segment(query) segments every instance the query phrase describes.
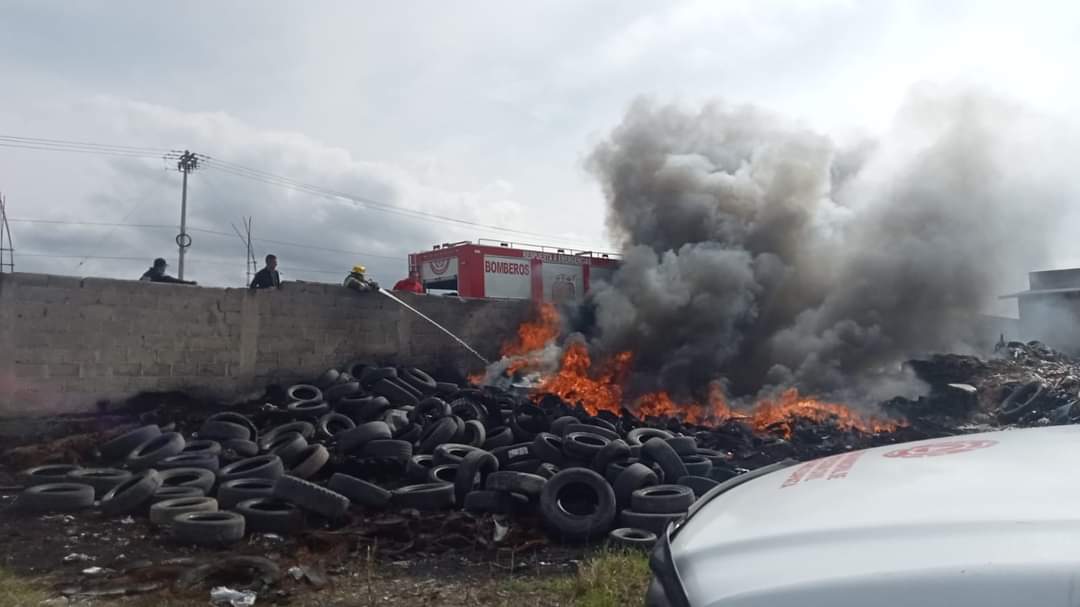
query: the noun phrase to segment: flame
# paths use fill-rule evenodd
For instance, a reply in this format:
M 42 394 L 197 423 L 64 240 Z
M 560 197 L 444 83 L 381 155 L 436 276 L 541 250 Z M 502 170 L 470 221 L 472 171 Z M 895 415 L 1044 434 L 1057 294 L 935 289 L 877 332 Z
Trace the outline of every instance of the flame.
M 762 432 L 771 430 L 779 432 L 783 437 L 790 437 L 794 426 L 800 418 L 819 423 L 828 422 L 835 427 L 846 430 L 858 430 L 866 433 L 893 432 L 902 424 L 873 417 L 864 417 L 842 404 L 822 402 L 813 398 L 804 397 L 794 388 L 789 388 L 774 399 L 763 399 L 757 403 L 750 414 L 750 422 L 754 429 Z
M 560 330 L 560 320 L 558 312 L 555 306 L 549 303 L 540 303 L 536 309 L 534 318 L 521 324 L 518 329 L 516 339 L 503 344 L 500 353 L 502 357 L 511 359 L 506 371 L 510 375 L 535 366 L 539 361 L 539 354 L 547 345 L 558 337 Z
M 538 392 L 555 394 L 572 403 L 580 402 L 591 415 L 596 415 L 601 409 L 619 413 L 622 401 L 622 384 L 632 361 L 632 353 L 624 352 L 616 355 L 608 364 L 597 370 L 592 370 L 592 361 L 586 346 L 578 341 L 567 346 L 563 354 L 559 371 L 542 382 Z

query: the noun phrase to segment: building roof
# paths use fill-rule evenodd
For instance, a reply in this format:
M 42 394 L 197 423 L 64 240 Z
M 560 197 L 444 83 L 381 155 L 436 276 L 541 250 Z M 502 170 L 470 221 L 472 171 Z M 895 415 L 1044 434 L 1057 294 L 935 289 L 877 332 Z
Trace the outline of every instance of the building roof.
M 1050 289 L 1031 289 L 1024 291 L 999 296 L 999 299 L 1021 298 L 1025 297 L 1069 293 L 1080 293 L 1080 286 L 1070 287 Z

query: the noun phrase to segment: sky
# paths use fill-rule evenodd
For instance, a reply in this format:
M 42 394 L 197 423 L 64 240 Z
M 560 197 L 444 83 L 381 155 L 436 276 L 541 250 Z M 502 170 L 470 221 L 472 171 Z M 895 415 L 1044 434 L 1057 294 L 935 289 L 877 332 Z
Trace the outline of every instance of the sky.
M 337 282 L 358 262 L 384 283 L 405 276 L 408 254 L 445 242 L 483 238 L 594 250 L 613 249 L 605 224 L 605 197 L 583 161 L 640 96 L 692 106 L 713 99 L 761 106 L 841 141 L 885 131 L 912 87 L 974 85 L 1070 123 L 1080 95 L 1072 70 L 1080 53 L 1080 4 L 969 1 L 675 1 L 601 0 L 437 3 L 406 0 L 392 3 L 189 0 L 185 2 L 0 0 L 0 135 L 145 147 L 132 157 L 36 150 L 0 144 L 0 191 L 6 196 L 19 271 L 135 279 L 160 255 L 176 270 L 181 175 L 161 153 L 186 149 L 214 158 L 189 177 L 188 223 L 193 239 L 184 276 L 208 285 L 239 286 L 245 282 L 245 247 L 232 228 L 252 216 L 255 255 L 278 254 L 283 279 Z M 283 187 L 237 175 L 236 165 L 347 194 L 364 202 Z

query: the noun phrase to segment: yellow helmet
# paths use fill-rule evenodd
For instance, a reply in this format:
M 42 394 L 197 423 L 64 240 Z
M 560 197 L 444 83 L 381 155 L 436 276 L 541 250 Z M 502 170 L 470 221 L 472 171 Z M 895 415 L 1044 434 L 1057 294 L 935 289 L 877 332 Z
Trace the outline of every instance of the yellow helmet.
M 352 272 L 362 274 L 366 272 L 366 268 L 361 265 L 357 265 L 352 268 Z

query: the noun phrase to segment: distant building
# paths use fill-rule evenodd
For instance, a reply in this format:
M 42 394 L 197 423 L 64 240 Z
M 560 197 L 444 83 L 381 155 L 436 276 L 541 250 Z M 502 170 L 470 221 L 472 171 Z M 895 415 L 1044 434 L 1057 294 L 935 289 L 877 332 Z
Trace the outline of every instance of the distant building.
M 1024 341 L 1039 340 L 1056 349 L 1074 352 L 1080 351 L 1080 268 L 1029 272 L 1029 290 L 1001 296 L 1002 299 L 1014 298 L 1018 299 L 1019 319 L 1019 331 Z

